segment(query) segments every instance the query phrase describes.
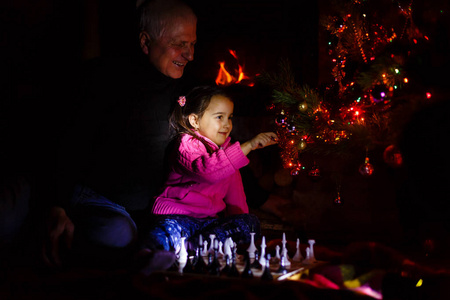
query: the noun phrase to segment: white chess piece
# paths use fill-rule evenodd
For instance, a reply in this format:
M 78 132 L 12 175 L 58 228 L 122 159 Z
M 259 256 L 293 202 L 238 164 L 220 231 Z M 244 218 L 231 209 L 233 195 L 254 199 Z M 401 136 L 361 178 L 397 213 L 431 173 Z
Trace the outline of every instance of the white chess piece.
M 188 258 L 188 255 L 185 243 L 186 237 L 181 237 L 180 239 L 180 243 L 181 245 L 180 250 L 178 253 L 178 262 L 180 265 L 186 263 Z
M 281 258 L 284 265 L 284 266 L 288 267 L 291 266 L 291 263 L 288 257 L 287 253 L 287 249 L 285 247 L 283 250 L 283 254 Z
M 279 245 L 276 245 L 275 250 L 276 250 L 275 255 L 272 259 L 273 263 L 277 263 L 279 262 L 281 258 L 280 253 L 280 249 L 281 249 Z
M 307 248 L 306 249 L 306 258 L 301 262 L 304 264 L 309 264 L 313 263 L 312 259 L 311 258 L 311 251 L 309 247 Z
M 236 261 L 240 260 L 242 257 L 241 255 L 237 254 L 237 243 L 233 241 L 232 252 L 233 253 L 232 256 L 234 256 L 236 259 Z
M 264 266 L 266 265 L 266 260 L 265 255 L 266 257 L 265 248 L 266 250 L 265 236 L 263 236 L 262 239 L 260 247 L 261 247 L 261 252 L 259 260 L 260 264 Z
M 224 257 L 223 247 L 223 243 L 221 240 L 218 245 L 218 256 L 220 257 Z
M 248 254 L 249 252 L 249 257 L 250 259 L 255 258 L 255 252 L 257 249 L 255 245 L 254 239 L 255 233 L 256 232 L 250 232 L 251 237 L 251 241 L 249 247 L 247 249 Z
M 211 234 L 209 235 L 211 242 L 210 241 L 209 253 L 214 254 L 214 240 L 216 236 L 214 235 L 216 234 Z
M 223 248 L 224 256 L 228 256 L 230 259 L 232 256 L 232 252 L 231 247 L 232 249 L 233 242 L 231 237 L 230 237 L 226 239 Z
M 207 247 L 208 243 L 205 239 L 205 241 L 203 241 L 203 249 L 201 253 L 201 256 L 206 257 L 208 256 L 208 251 Z
M 292 259 L 292 260 L 297 262 L 301 262 L 303 259 L 300 249 L 300 241 L 298 237 L 297 239 L 296 248 L 296 252 L 293 258 Z
M 199 234 L 199 244 L 198 242 L 199 247 L 201 247 L 203 244 L 203 238 L 202 234 Z M 200 248 L 200 256 L 202 255 L 203 250 L 204 249 Z
M 312 262 L 316 262 L 316 258 L 315 258 L 313 245 L 315 244 L 315 240 L 311 239 L 309 240 L 308 241 L 308 242 L 310 246 L 309 249 L 310 247 L 310 252 L 311 260 Z
M 287 242 L 285 233 L 283 231 L 282 246 L 283 244 L 282 248 L 282 252 L 286 257 L 289 260 L 288 252 L 286 246 Z

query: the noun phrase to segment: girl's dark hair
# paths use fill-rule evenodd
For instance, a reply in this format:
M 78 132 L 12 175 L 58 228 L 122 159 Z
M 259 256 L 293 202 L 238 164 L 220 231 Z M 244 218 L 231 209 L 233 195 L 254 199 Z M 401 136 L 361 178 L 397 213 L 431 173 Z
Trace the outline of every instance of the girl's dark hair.
M 169 123 L 172 131 L 173 138 L 178 138 L 182 133 L 188 134 L 196 138 L 198 138 L 194 131 L 194 130 L 189 121 L 189 115 L 194 114 L 201 118 L 211 102 L 212 97 L 219 95 L 227 97 L 232 101 L 231 97 L 227 94 L 225 90 L 216 86 L 198 86 L 189 91 L 186 97 L 185 105 L 183 106 L 176 104 L 174 109 L 169 119 Z M 211 150 L 207 143 L 204 143 L 209 152 Z

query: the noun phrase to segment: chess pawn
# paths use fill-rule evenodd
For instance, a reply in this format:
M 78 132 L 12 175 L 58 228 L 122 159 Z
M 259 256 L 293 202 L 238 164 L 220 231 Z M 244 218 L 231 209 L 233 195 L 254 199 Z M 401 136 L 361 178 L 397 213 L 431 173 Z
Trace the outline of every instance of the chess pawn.
M 209 253 L 208 254 L 208 259 L 207 268 L 209 273 L 210 266 L 212 265 L 213 259 L 213 254 Z
M 209 261 L 211 261 L 210 262 L 207 268 L 208 270 L 208 274 L 211 275 L 219 275 L 220 273 L 220 264 L 217 259 L 217 258 L 213 256 L 215 255 L 209 254 L 211 258 Z
M 259 261 L 261 265 L 265 265 L 266 264 L 266 260 L 265 256 L 266 256 L 265 252 L 266 246 L 265 240 L 265 236 L 263 236 L 262 239 L 260 247 L 261 247 L 261 255 Z
M 262 266 L 260 262 L 259 261 L 259 257 L 257 249 L 255 252 L 255 258 L 250 267 L 253 269 L 256 269 L 261 270 L 262 268 Z
M 208 252 L 207 245 L 208 244 L 206 240 L 204 241 L 203 242 L 203 250 L 201 252 L 201 256 L 206 257 L 208 256 Z
M 211 275 L 219 275 L 221 266 L 219 261 L 218 260 L 218 242 L 219 241 L 215 240 L 214 250 L 214 254 L 209 253 L 209 258 L 208 273 Z
M 296 248 L 296 252 L 293 258 L 292 259 L 292 260 L 297 262 L 301 262 L 303 259 L 300 249 L 300 241 L 298 237 L 297 239 Z
M 238 258 L 237 249 L 237 243 L 235 242 L 233 242 L 232 252 L 232 256 L 237 263 Z
M 199 238 L 198 245 L 201 247 L 203 244 L 203 238 L 202 234 L 199 234 Z M 202 255 L 202 251 L 203 252 L 201 248 L 200 249 L 200 253 L 198 254 Z
M 243 271 L 241 275 L 242 278 L 254 278 L 253 273 L 251 269 L 251 264 L 250 260 L 251 260 L 249 253 L 246 253 L 245 256 L 245 266 Z
M 214 241 L 216 236 L 214 235 L 216 234 L 211 234 L 209 235 L 210 239 L 210 246 L 208 252 L 213 254 L 214 252 Z
M 218 257 L 224 257 L 223 246 L 224 243 L 221 241 L 219 243 L 218 253 Z
M 272 281 L 273 279 L 273 277 L 270 270 L 270 254 L 267 254 L 267 259 L 265 259 L 264 269 L 262 274 L 261 276 L 261 280 L 266 281 Z
M 231 269 L 231 256 L 226 255 L 225 258 L 225 265 L 220 272 L 221 277 L 222 276 L 227 276 Z
M 227 275 L 229 277 L 239 277 L 240 275 L 240 274 L 236 266 L 236 249 L 235 246 L 232 250 L 231 263 L 230 269 Z
M 187 262 L 188 255 L 185 242 L 186 238 L 184 236 L 180 238 L 180 246 L 181 244 L 180 250 L 178 253 L 178 261 L 181 266 Z
M 199 261 L 197 260 L 201 257 L 200 255 L 201 251 L 201 247 L 199 246 L 197 246 L 194 257 L 193 257 L 192 261 L 192 265 L 195 266 L 195 264 Z
M 313 263 L 312 259 L 311 258 L 311 251 L 309 247 L 307 248 L 306 249 L 306 258 L 301 262 L 304 264 L 309 264 Z
M 283 253 L 281 257 L 281 261 L 282 260 L 284 265 L 288 267 L 291 266 L 291 262 L 289 261 L 287 253 L 287 249 L 285 248 L 284 247 Z
M 275 250 L 276 250 L 275 255 L 276 256 L 272 258 L 272 263 L 279 263 L 280 259 L 281 259 L 280 252 L 280 246 L 278 245 L 276 245 Z
M 310 246 L 309 249 L 310 247 L 310 252 L 311 260 L 312 262 L 316 262 L 316 259 L 314 253 L 314 247 L 313 247 L 315 243 L 315 240 L 311 239 L 309 240 L 308 241 L 308 242 Z
M 193 261 L 193 269 L 194 273 L 201 274 L 203 274 L 207 272 L 207 266 L 204 260 L 202 255 L 200 255 L 200 251 L 201 247 L 200 246 L 197 248 L 196 255 Z
M 256 247 L 255 244 L 254 240 L 255 232 L 250 232 L 251 237 L 251 241 L 249 247 L 247 249 L 248 255 L 249 253 L 249 258 L 254 258 L 255 256 Z
M 227 276 L 230 277 L 239 277 L 239 271 L 236 266 L 236 255 L 234 252 L 233 255 L 231 258 L 231 263 L 230 270 L 228 272 Z
M 279 270 L 278 268 L 277 273 L 286 274 L 287 272 L 286 266 L 285 262 L 286 260 L 283 254 L 281 258 L 280 257 L 280 261 Z
M 194 267 L 193 263 L 189 257 L 188 257 L 187 261 L 183 269 L 182 268 L 182 273 L 194 273 Z

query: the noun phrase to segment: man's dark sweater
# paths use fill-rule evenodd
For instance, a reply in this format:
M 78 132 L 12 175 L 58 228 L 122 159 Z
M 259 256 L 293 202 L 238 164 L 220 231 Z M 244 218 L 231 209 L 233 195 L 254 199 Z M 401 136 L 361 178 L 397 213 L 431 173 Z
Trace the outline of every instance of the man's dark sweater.
M 172 106 L 180 95 L 188 90 L 183 88 L 183 80 L 179 79 L 175 80 L 165 76 L 159 72 L 146 61 L 128 61 L 121 59 L 104 59 L 94 61 L 78 98 L 80 102 L 78 111 L 61 135 L 58 162 L 57 180 L 59 184 L 58 201 L 69 199 L 75 184 L 83 184 L 107 198 L 131 211 L 145 208 L 163 182 L 163 159 L 165 149 L 170 137 L 169 133 L 168 116 Z

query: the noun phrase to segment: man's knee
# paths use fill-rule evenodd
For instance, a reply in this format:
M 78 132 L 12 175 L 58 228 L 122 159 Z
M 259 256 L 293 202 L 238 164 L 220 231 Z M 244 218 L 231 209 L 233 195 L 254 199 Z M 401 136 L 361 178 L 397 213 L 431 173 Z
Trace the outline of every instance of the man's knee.
M 79 217 L 82 233 L 87 239 L 89 241 L 100 246 L 119 248 L 127 247 L 135 241 L 137 237 L 137 231 L 135 223 L 130 217 L 117 212 L 94 207 L 84 211 L 84 215 Z M 77 229 L 77 224 L 75 224 L 75 225 Z

